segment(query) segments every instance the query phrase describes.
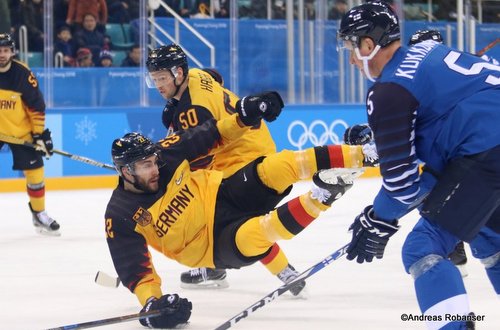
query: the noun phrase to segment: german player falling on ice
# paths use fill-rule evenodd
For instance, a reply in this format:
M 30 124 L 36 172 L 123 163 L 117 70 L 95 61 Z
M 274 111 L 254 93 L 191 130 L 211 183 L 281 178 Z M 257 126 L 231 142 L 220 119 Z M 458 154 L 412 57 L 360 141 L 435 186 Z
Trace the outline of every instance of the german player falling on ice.
M 209 153 L 213 147 L 229 145 L 242 136 L 262 118 L 271 121 L 281 112 L 282 104 L 276 91 L 252 95 L 238 101 L 235 114 L 217 122 L 213 118 L 196 127 L 169 136 L 156 144 L 138 133 L 129 133 L 113 142 L 112 147 L 113 161 L 120 175 L 119 184 L 109 201 L 105 215 L 107 241 L 116 271 L 123 284 L 134 293 L 145 310 L 165 310 L 162 315 L 141 320 L 141 324 L 155 328 L 170 328 L 189 321 L 193 303 L 177 294 L 163 294 L 161 287 L 162 282 L 153 265 L 149 247 L 186 266 L 229 269 L 248 266 L 264 258 L 271 252 L 276 241 L 296 236 L 351 187 L 362 166 L 373 166 L 377 164 L 377 155 L 362 146 L 320 146 L 300 151 L 286 150 L 257 159 L 225 178 L 223 172 L 203 169 L 192 171 L 189 162 Z M 313 181 L 310 191 L 276 208 L 272 208 L 294 182 L 312 177 Z

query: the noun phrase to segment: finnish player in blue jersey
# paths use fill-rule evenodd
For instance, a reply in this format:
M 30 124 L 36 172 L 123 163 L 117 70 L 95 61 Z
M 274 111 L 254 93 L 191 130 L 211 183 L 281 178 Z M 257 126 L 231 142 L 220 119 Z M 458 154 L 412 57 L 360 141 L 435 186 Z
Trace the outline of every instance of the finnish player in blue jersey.
M 379 156 L 383 184 L 372 205 L 366 207 L 351 225 L 353 236 L 348 248 L 348 259 L 362 263 L 382 258 L 388 239 L 399 230 L 398 219 L 414 208 L 419 207 L 421 218 L 406 238 L 402 253 L 405 270 L 413 276 L 418 303 L 430 329 L 473 329 L 475 316 L 470 314 L 467 294 L 459 271 L 447 257 L 459 240 L 469 242 L 474 256 L 482 261 L 496 294 L 500 293 L 500 66 L 489 63 L 476 56 L 458 51 L 431 40 L 418 43 L 408 48 L 401 44 L 398 17 L 385 3 L 371 2 L 354 7 L 342 18 L 338 34 L 339 42 L 350 51 L 350 63 L 357 66 L 366 77 L 375 83 L 367 92 L 366 103 L 369 124 L 373 131 Z M 419 162 L 425 163 L 425 171 L 419 172 Z

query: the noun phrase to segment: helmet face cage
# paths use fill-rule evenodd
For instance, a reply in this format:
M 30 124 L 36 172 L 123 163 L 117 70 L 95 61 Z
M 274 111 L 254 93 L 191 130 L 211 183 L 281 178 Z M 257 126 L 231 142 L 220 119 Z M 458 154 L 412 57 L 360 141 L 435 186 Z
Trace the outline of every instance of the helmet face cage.
M 15 43 L 10 34 L 6 33 L 2 33 L 1 35 L 0 33 L 0 47 L 9 47 L 12 51 L 14 54 L 15 50 Z
M 120 176 L 122 175 L 121 170 L 122 167 L 127 167 L 134 175 L 134 163 L 138 161 L 143 160 L 151 156 L 156 155 L 158 158 L 158 164 L 159 168 L 163 165 L 160 161 L 159 152 L 158 148 L 151 140 L 139 133 L 126 133 L 123 137 L 115 140 L 112 145 L 112 156 L 114 165 Z
M 165 70 L 169 70 L 173 78 L 177 78 L 177 68 L 181 67 L 186 74 L 188 68 L 187 57 L 181 47 L 175 44 L 165 45 L 158 48 L 154 49 L 149 52 L 146 64 L 148 71 L 146 74 L 146 83 L 149 88 L 155 88 L 157 84 L 150 73 Z
M 438 30 L 417 30 L 411 37 L 409 43 L 408 41 L 408 46 L 414 45 L 421 42 L 428 40 L 432 40 L 437 42 L 439 43 L 443 43 L 444 41 L 441 34 Z
M 345 14 L 342 19 L 340 25 L 337 35 L 338 40 L 344 42 L 351 42 L 353 47 L 359 47 L 362 38 L 367 37 L 373 40 L 375 44 L 384 47 L 388 45 L 392 42 L 400 39 L 400 31 L 398 18 L 391 8 L 385 2 L 370 2 L 354 7 Z

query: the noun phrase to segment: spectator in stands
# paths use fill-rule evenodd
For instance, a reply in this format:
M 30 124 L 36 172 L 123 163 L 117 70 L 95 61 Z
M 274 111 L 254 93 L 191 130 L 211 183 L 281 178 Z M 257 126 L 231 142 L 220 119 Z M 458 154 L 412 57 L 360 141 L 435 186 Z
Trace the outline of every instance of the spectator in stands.
M 229 0 L 213 0 L 215 15 L 216 18 L 228 18 L 229 16 Z
M 141 49 L 139 45 L 135 43 L 130 49 L 128 53 L 126 58 L 122 61 L 121 66 L 122 67 L 139 67 L 141 62 Z
M 0 0 L 0 14 L 1 12 L 0 21 L 0 34 L 5 33 L 10 33 L 11 31 L 11 22 L 10 15 L 11 15 L 10 11 L 9 0 Z
M 286 19 L 286 5 L 284 0 L 275 0 L 272 7 L 272 17 L 275 19 Z
M 195 5 L 195 0 L 165 0 L 165 3 L 175 11 L 180 16 L 188 19 L 193 12 Z M 155 16 L 162 17 L 172 17 L 172 15 L 166 11 L 161 5 L 159 8 L 154 11 Z
M 344 14 L 349 10 L 348 5 L 346 0 L 335 0 L 333 7 L 332 7 L 328 13 L 328 19 L 332 20 L 336 20 L 341 19 Z
M 87 48 L 78 48 L 76 59 L 76 66 L 84 68 L 85 67 L 93 67 L 94 65 L 92 58 L 92 52 Z
M 20 3 L 20 11 L 21 25 L 25 25 L 27 27 L 28 37 L 28 50 L 34 52 L 42 52 L 44 48 L 44 39 L 45 37 L 43 31 L 43 4 L 42 0 L 25 0 Z
M 113 56 L 111 52 L 106 50 L 103 50 L 100 54 L 100 55 L 97 67 L 112 67 L 113 65 Z
M 132 20 L 139 18 L 139 1 L 135 0 L 107 0 L 108 16 L 108 22 L 113 23 L 128 24 Z
M 211 18 L 210 13 L 210 1 L 206 0 L 196 0 L 195 5 L 191 18 Z
M 84 15 L 83 22 L 83 28 L 75 33 L 75 38 L 76 44 L 78 48 L 86 47 L 92 51 L 93 57 L 97 61 L 99 57 L 100 52 L 104 49 L 109 50 L 109 46 L 104 47 L 105 45 L 105 36 L 100 32 L 96 28 L 97 21 L 93 14 L 88 14 Z
M 59 27 L 63 25 L 66 25 L 66 21 L 69 8 L 69 1 L 71 0 L 54 0 L 53 3 L 53 8 L 54 26 Z
M 98 30 L 104 34 L 105 29 L 105 25 L 108 20 L 108 15 L 107 6 L 105 0 L 70 0 L 69 3 L 68 12 L 66 20 L 66 24 L 73 26 L 74 31 L 80 29 L 87 14 L 91 14 L 95 18 L 98 25 Z
M 56 40 L 54 44 L 54 54 L 62 53 L 63 57 L 63 63 L 64 67 L 71 67 L 75 66 L 75 60 L 74 55 L 75 57 L 76 46 L 72 38 L 72 35 L 70 27 L 66 25 L 64 25 L 58 28 Z

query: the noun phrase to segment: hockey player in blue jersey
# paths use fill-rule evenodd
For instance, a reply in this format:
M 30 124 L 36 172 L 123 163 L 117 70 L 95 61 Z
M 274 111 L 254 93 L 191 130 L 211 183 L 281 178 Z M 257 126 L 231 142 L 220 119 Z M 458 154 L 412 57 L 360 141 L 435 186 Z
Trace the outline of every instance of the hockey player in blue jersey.
M 473 329 L 475 316 L 470 313 L 467 294 L 459 270 L 446 258 L 460 239 L 470 243 L 473 256 L 481 260 L 496 293 L 500 293 L 500 67 L 487 62 L 476 56 L 454 50 L 432 40 L 425 41 L 407 48 L 401 44 L 398 17 L 385 3 L 369 2 L 352 8 L 341 20 L 337 38 L 350 52 L 350 63 L 357 66 L 366 77 L 374 83 L 367 93 L 366 104 L 369 124 L 373 131 L 380 160 L 380 168 L 383 180 L 382 186 L 372 205 L 366 207 L 350 227 L 353 236 L 348 248 L 348 259 L 362 263 L 382 258 L 388 239 L 399 230 L 398 219 L 415 207 L 419 207 L 421 218 L 406 238 L 402 253 L 405 270 L 413 277 L 418 303 L 430 329 Z M 425 163 L 425 170 L 419 174 L 419 162 Z M 455 319 L 448 318 L 445 314 L 458 315 Z

